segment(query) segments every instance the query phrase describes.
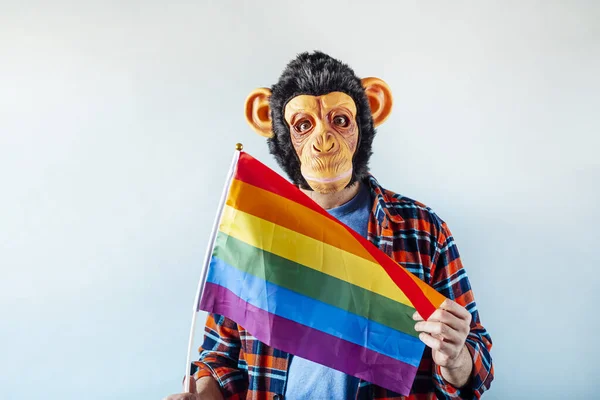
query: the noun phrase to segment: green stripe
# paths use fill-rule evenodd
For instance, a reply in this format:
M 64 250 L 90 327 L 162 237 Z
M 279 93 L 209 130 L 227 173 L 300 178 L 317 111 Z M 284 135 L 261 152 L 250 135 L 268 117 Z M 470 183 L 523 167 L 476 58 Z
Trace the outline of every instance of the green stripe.
M 412 318 L 415 309 L 411 307 L 334 277 L 250 245 L 226 234 L 219 232 L 216 241 L 215 249 L 213 254 L 231 266 L 277 285 L 377 322 L 412 336 L 418 337 L 418 333 L 414 329 L 415 322 Z

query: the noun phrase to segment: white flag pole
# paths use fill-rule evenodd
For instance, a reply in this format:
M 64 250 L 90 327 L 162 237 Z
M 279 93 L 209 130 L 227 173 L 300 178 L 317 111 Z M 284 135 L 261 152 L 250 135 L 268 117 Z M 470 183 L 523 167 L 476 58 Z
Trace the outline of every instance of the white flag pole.
M 215 241 L 222 213 L 231 182 L 243 147 L 242 143 L 237 143 L 236 148 L 230 168 L 227 175 L 226 182 L 224 186 L 213 225 L 203 264 L 193 307 L 193 313 L 187 352 L 185 376 L 185 393 L 188 393 L 190 388 L 190 379 L 192 378 L 189 373 L 191 362 L 192 349 L 196 323 L 197 315 L 197 308 L 203 292 L 209 264 L 211 259 Z

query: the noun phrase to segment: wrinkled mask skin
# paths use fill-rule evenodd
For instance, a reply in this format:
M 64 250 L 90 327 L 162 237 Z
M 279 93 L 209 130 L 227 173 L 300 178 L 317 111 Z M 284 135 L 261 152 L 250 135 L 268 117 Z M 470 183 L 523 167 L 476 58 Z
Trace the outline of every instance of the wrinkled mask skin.
M 300 161 L 302 175 L 312 189 L 320 193 L 333 193 L 343 189 L 351 182 L 353 165 L 353 157 L 357 147 L 359 133 L 356 121 L 356 106 L 352 98 L 345 93 L 334 92 L 322 96 L 300 95 L 290 100 L 285 107 L 284 114 L 285 120 L 290 128 L 291 141 Z
M 267 138 L 270 152 L 295 185 L 303 189 L 326 194 L 334 193 L 365 179 L 369 173 L 368 162 L 372 153 L 371 148 L 376 128 L 390 116 L 393 102 L 390 88 L 381 79 L 372 77 L 359 79 L 349 66 L 321 52 L 301 53 L 287 65 L 278 81 L 271 89 L 261 87 L 251 92 L 245 102 L 245 117 L 251 128 L 260 135 Z

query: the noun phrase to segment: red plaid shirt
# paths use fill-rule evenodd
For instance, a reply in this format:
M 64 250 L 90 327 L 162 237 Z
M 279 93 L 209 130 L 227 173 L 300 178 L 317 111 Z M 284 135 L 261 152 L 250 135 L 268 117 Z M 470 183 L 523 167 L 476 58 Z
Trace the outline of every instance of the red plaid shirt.
M 490 336 L 481 324 L 471 287 L 452 236 L 446 224 L 431 209 L 420 203 L 384 189 L 371 176 L 368 180 L 374 202 L 368 226 L 368 239 L 395 260 L 439 292 L 463 306 L 472 314 L 471 332 L 465 342 L 472 356 L 474 368 L 468 386 L 459 390 L 444 381 L 439 367 L 433 363 L 431 350 L 426 348 L 409 397 L 405 397 L 364 381 L 359 382 L 357 399 L 404 399 L 411 400 L 440 399 L 464 399 L 479 398 L 490 385 L 493 378 L 493 367 L 490 352 L 492 345 Z M 242 327 L 231 320 L 220 315 L 210 314 L 206 322 L 204 342 L 200 348 L 200 360 L 194 363 L 194 379 L 210 375 L 217 380 L 226 399 L 241 400 L 284 399 L 290 355 L 261 343 Z

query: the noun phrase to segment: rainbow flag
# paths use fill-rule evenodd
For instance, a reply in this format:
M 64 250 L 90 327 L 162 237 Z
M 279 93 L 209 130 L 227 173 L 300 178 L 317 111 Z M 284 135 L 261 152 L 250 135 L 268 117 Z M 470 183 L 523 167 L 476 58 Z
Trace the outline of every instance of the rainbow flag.
M 415 330 L 412 315 L 416 309 L 427 319 L 445 298 L 406 270 L 371 243 L 333 217 L 285 179 L 246 153 L 240 152 L 223 207 L 203 290 L 198 309 L 223 315 L 233 320 L 267 345 L 347 373 L 404 395 L 409 395 L 424 348 Z

